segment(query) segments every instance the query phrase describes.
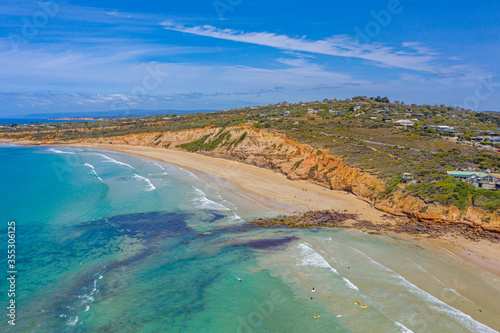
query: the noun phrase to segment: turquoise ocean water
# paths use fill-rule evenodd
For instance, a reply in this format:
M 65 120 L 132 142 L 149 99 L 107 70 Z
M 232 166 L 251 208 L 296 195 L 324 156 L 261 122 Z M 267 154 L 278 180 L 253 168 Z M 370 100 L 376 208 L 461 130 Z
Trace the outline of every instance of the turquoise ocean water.
M 8 325 L 6 315 L 0 323 L 0 330 L 9 332 L 493 332 L 500 327 L 499 312 L 494 310 L 496 304 L 500 305 L 500 288 L 495 278 L 450 260 L 451 254 L 436 255 L 421 248 L 412 242 L 385 235 L 375 236 L 353 230 L 291 229 L 266 229 L 249 225 L 244 221 L 278 214 L 248 197 L 169 164 L 108 151 L 59 147 L 26 147 L 0 145 L 0 188 L 4 246 L 7 252 L 7 221 L 16 221 L 16 327 Z M 0 292 L 3 309 L 8 305 L 8 284 L 4 278 Z

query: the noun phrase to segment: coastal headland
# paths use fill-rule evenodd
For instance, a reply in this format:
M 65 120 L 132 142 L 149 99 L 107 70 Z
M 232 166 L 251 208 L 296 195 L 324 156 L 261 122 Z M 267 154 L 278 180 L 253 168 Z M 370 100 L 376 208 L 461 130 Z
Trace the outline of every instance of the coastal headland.
M 500 277 L 500 247 L 496 241 L 499 229 L 500 219 L 497 213 L 471 207 L 464 211 L 457 208 L 430 203 L 405 193 L 403 187 L 387 198 L 382 195 L 386 187 L 384 180 L 348 165 L 340 158 L 290 139 L 281 133 L 255 129 L 251 124 L 222 129 L 209 126 L 204 128 L 156 133 L 145 133 L 117 136 L 68 140 L 51 140 L 32 143 L 39 144 L 60 144 L 117 151 L 159 160 L 204 174 L 212 175 L 223 181 L 234 185 L 257 201 L 285 215 L 292 215 L 309 211 L 329 210 L 351 214 L 355 214 L 356 218 L 348 220 L 344 227 L 352 227 L 367 231 L 402 232 L 413 238 L 418 237 L 423 244 L 444 246 L 459 257 Z

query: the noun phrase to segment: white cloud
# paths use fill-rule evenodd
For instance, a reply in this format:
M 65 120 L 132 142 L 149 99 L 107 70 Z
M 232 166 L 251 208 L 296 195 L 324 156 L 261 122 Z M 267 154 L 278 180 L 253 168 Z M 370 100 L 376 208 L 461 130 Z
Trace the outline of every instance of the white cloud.
M 267 46 L 289 51 L 296 51 L 335 56 L 357 58 L 372 61 L 379 64 L 390 67 L 421 71 L 432 72 L 435 70 L 431 63 L 435 59 L 431 50 L 415 43 L 405 43 L 404 47 L 411 49 L 413 53 L 397 51 L 393 48 L 376 43 L 366 44 L 359 43 L 349 36 L 345 35 L 338 35 L 322 40 L 310 40 L 303 37 L 297 38 L 266 32 L 246 32 L 229 29 L 219 29 L 210 25 L 187 27 L 182 25 L 176 24 L 171 21 L 166 21 L 161 23 L 165 29 L 202 36 L 253 44 Z

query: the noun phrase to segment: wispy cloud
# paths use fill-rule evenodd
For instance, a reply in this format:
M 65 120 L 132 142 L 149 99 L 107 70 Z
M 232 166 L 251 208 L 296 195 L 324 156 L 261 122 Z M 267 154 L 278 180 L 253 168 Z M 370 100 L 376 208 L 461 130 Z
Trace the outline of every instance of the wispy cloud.
M 402 45 L 403 50 L 397 50 L 392 47 L 386 46 L 378 43 L 364 44 L 358 42 L 351 37 L 346 35 L 339 35 L 321 40 L 310 40 L 305 37 L 297 38 L 266 32 L 247 32 L 228 29 L 221 29 L 208 25 L 187 27 L 170 21 L 161 22 L 165 29 L 190 34 L 246 43 L 266 46 L 289 51 L 296 51 L 327 55 L 368 60 L 384 66 L 420 71 L 431 72 L 435 72 L 435 67 L 431 64 L 435 57 L 435 52 L 416 43 L 406 43 Z

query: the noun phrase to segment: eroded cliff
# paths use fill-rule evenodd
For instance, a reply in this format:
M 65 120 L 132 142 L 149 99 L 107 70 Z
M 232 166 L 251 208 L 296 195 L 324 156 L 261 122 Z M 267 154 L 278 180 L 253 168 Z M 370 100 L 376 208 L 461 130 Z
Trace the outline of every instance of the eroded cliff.
M 257 129 L 249 124 L 224 129 L 212 127 L 155 133 L 147 133 L 119 136 L 72 140 L 75 143 L 91 143 L 122 144 L 173 149 L 181 149 L 217 157 L 235 160 L 280 172 L 292 180 L 305 179 L 336 189 L 348 191 L 363 199 L 372 203 L 379 209 L 393 214 L 404 215 L 423 220 L 445 223 L 463 223 L 478 224 L 478 227 L 494 231 L 500 231 L 500 217 L 498 213 L 471 206 L 464 212 L 455 207 L 429 203 L 404 191 L 404 185 L 400 185 L 388 194 L 386 181 L 348 165 L 340 158 L 323 151 L 287 138 L 284 134 Z

